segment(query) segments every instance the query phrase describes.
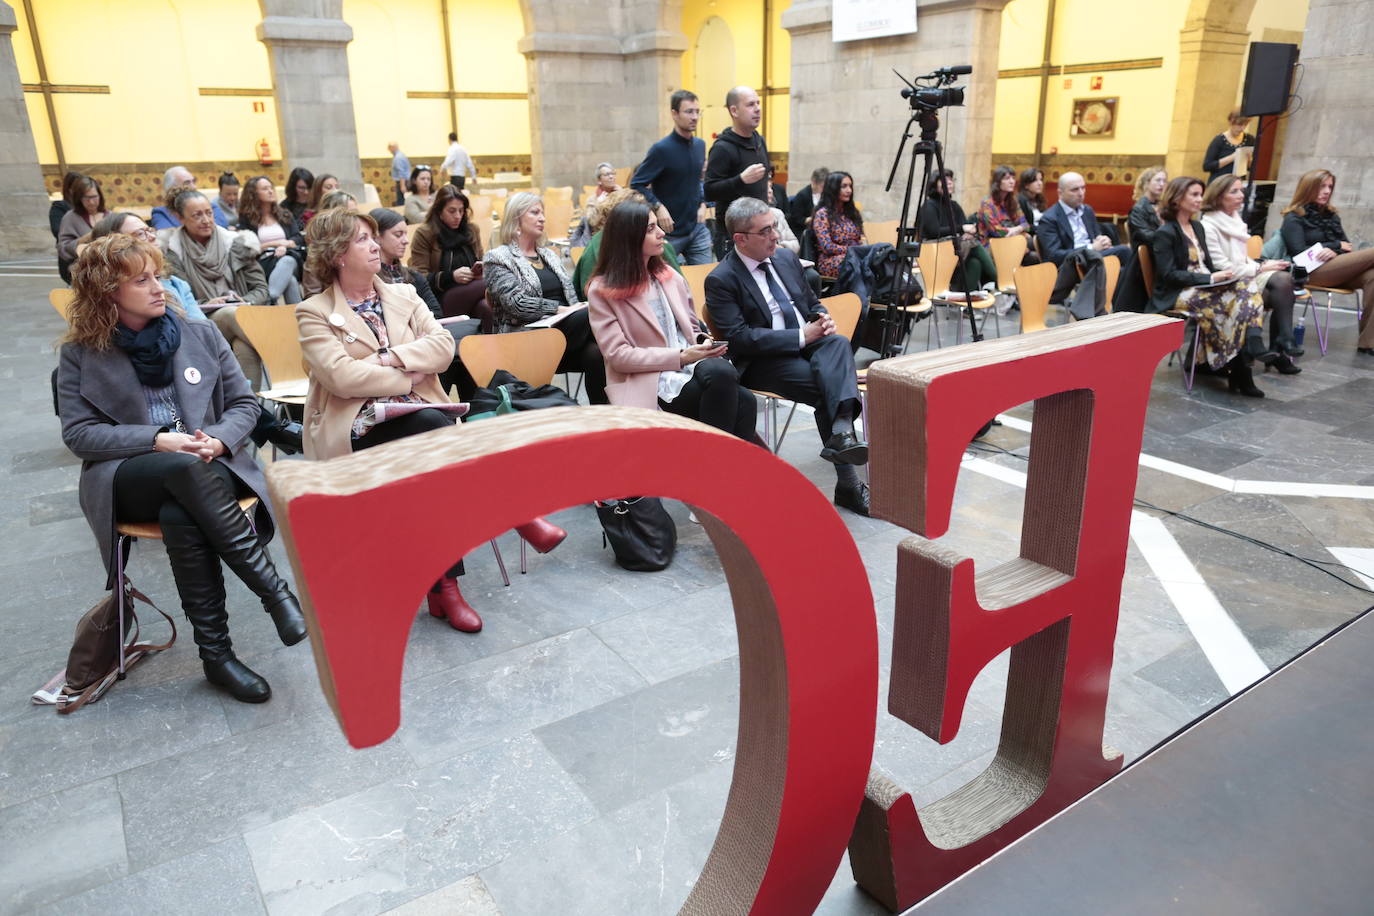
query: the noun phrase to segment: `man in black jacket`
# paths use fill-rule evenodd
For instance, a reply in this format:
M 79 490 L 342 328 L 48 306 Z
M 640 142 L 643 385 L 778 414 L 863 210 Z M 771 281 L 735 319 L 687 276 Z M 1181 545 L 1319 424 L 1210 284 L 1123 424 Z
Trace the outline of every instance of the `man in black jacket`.
M 725 103 L 733 123 L 719 134 L 708 155 L 704 188 L 706 199 L 714 203 L 716 216 L 715 250 L 719 259 L 729 250 L 730 234 L 724 229 L 724 216 L 731 203 L 742 197 L 752 197 L 766 203 L 769 156 L 763 137 L 757 130 L 761 119 L 761 102 L 756 92 L 748 86 L 737 86 L 728 92 Z
M 868 447 L 855 434 L 854 419 L 862 408 L 849 339 L 837 334 L 834 322 L 807 283 L 797 255 L 778 246 L 774 219 L 766 203 L 741 197 L 725 212 L 725 221 L 733 239 L 733 249 L 705 280 L 706 305 L 717 337 L 729 343 L 728 357 L 738 368 L 742 384 L 815 406 L 816 427 L 824 444 L 820 456 L 835 465 L 838 479 L 834 503 L 862 515 L 869 515 L 868 488 L 859 478 L 854 466 L 868 463 Z

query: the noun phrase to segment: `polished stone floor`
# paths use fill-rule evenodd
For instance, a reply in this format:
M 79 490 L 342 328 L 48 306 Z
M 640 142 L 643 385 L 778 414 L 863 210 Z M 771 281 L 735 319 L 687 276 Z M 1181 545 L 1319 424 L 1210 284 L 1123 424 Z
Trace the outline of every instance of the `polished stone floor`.
M 8 332 L 0 340 L 4 550 L 0 573 L 0 913 L 270 913 L 657 914 L 677 911 L 713 842 L 730 779 L 737 723 L 738 657 L 727 589 L 709 540 L 675 503 L 681 543 L 674 566 L 659 575 L 622 572 L 612 564 L 589 509 L 555 515 L 571 538 L 503 589 L 489 550 L 471 555 L 463 589 L 487 621 L 481 635 L 462 635 L 418 613 L 405 663 L 402 725 L 392 740 L 363 752 L 348 748 L 321 693 L 308 647 L 283 648 L 244 588 L 231 585 L 232 628 L 238 650 L 274 687 L 271 702 L 254 708 L 224 698 L 205 684 L 186 628 L 174 649 L 145 662 L 100 703 L 63 718 L 27 698 L 62 666 L 77 616 L 99 597 L 99 561 L 76 499 L 78 463 L 62 446 L 48 386 L 61 322 L 45 300 L 53 282 L 45 265 L 0 264 L 0 296 Z M 1266 400 L 1235 398 L 1207 379 L 1185 394 L 1176 367 L 1157 370 L 1146 432 L 1139 498 L 1324 563 L 1341 558 L 1374 577 L 1374 361 L 1354 352 L 1354 314 L 1332 314 L 1331 352 L 1322 358 L 1310 329 L 1301 376 L 1261 378 Z M 1300 562 L 1213 529 L 1142 507 L 1125 581 L 1105 740 L 1132 759 L 1373 602 L 1374 597 Z M 941 747 L 881 711 L 874 763 L 926 803 L 971 779 L 992 757 L 1001 718 L 1002 658 L 979 677 L 956 740 Z M 947 545 L 986 563 L 1015 553 L 1030 408 L 1022 405 L 988 441 L 965 465 Z M 898 528 L 842 512 L 871 574 L 883 652 L 890 646 Z M 834 484 L 807 415 L 797 415 L 781 455 L 824 488 Z M 135 582 L 169 611 L 177 601 L 159 543 L 139 543 L 131 567 Z M 841 864 L 819 913 L 880 914 Z M 499 540 L 513 569 L 518 549 L 510 533 Z

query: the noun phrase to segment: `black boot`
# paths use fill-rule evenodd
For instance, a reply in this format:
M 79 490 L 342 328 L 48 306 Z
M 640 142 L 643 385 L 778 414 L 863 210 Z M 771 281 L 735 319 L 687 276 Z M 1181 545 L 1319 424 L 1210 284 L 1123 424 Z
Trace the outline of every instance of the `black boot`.
M 1247 363 L 1243 354 L 1239 354 L 1226 365 L 1229 370 L 1228 381 L 1228 387 L 1231 392 L 1239 392 L 1246 396 L 1260 398 L 1265 397 L 1265 393 L 1255 385 L 1251 368 Z
M 164 544 L 185 614 L 192 627 L 193 638 L 197 645 L 207 680 L 241 702 L 260 703 L 270 699 L 271 691 L 267 682 L 235 657 L 228 632 L 224 585 L 220 560 L 198 527 L 165 525 L 163 529 Z
M 195 521 L 209 543 L 235 574 L 262 600 L 264 608 L 272 617 L 282 642 L 288 646 L 297 644 L 307 636 L 307 628 L 297 600 L 277 571 L 226 483 L 204 463 L 197 462 L 165 479 L 164 486 Z

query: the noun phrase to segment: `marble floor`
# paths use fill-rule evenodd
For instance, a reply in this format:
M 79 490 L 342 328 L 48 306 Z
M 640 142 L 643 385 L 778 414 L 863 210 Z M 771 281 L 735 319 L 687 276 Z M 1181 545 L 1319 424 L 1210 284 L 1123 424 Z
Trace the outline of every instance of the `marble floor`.
M 4 550 L 0 575 L 0 913 L 316 914 L 672 914 L 683 903 L 711 846 L 730 781 L 737 723 L 738 656 L 727 588 L 708 537 L 673 503 L 681 542 L 673 567 L 659 574 L 624 573 L 612 564 L 591 511 L 580 507 L 554 516 L 572 535 L 504 589 L 489 550 L 472 554 L 462 586 L 487 623 L 481 635 L 463 635 L 418 612 L 405 663 L 402 725 L 393 739 L 363 752 L 348 747 L 322 695 L 308 647 L 283 648 L 244 587 L 231 584 L 232 628 L 238 652 L 273 684 L 273 700 L 256 708 L 229 701 L 205 684 L 186 628 L 175 648 L 142 664 L 104 700 L 65 718 L 28 697 L 62 667 L 76 618 L 99 597 L 99 560 L 76 498 L 78 463 L 62 445 L 48 387 L 61 321 L 47 303 L 50 267 L 0 263 L 0 297 L 8 331 L 0 341 Z M 1355 318 L 1347 298 L 1331 316 L 1331 351 L 1323 358 L 1310 327 L 1301 376 L 1261 376 L 1264 401 L 1234 397 L 1207 378 L 1186 394 L 1176 368 L 1161 365 L 1154 380 L 1138 486 L 1139 507 L 1124 587 L 1105 741 L 1134 758 L 1374 601 L 1374 358 L 1355 354 Z M 1001 719 L 1002 657 L 979 676 L 956 739 L 941 747 L 880 710 L 874 764 L 926 803 L 966 782 L 991 759 Z M 985 562 L 1015 553 L 1030 408 L 1023 404 L 972 453 L 960 476 L 949 546 Z M 842 512 L 871 576 L 883 653 L 890 647 L 898 528 Z M 823 488 L 834 484 L 807 415 L 797 414 L 781 455 Z M 160 544 L 138 543 L 130 571 L 138 586 L 171 612 L 177 603 Z M 831 915 L 885 912 L 854 885 L 843 861 L 818 912 Z M 1218 530 L 1230 529 L 1314 561 L 1309 565 Z M 499 540 L 509 562 L 518 554 L 513 534 Z

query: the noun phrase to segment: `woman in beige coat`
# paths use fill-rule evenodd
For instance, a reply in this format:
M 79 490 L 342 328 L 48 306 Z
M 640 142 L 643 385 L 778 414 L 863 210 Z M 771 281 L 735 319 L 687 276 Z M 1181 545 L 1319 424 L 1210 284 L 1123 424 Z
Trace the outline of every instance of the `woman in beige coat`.
M 381 261 L 374 220 L 365 213 L 338 208 L 320 211 L 307 227 L 310 269 L 326 289 L 296 306 L 301 347 L 311 377 L 304 417 L 303 441 L 306 458 L 329 459 L 412 435 L 453 426 L 466 407 L 450 402 L 437 377 L 454 358 L 454 342 L 410 285 L 384 283 L 377 277 Z M 432 588 L 427 599 L 431 614 L 468 633 L 481 630 L 481 618 L 460 595 L 455 578 L 463 572 L 461 559 Z M 520 527 L 533 530 L 526 538 L 539 549 L 551 550 L 567 533 L 540 519 Z

